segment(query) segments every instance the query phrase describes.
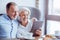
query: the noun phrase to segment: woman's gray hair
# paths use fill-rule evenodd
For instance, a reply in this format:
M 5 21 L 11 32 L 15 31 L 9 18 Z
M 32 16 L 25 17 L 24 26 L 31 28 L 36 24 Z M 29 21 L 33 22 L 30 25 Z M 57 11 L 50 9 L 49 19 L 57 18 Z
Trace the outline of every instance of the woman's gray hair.
M 27 11 L 28 11 L 30 17 L 31 13 L 30 9 L 26 7 L 23 7 L 19 9 L 19 12 L 24 11 L 22 10 Z
M 29 8 L 25 7 L 21 7 L 19 10 L 19 14 L 20 13 L 24 10 L 24 11 L 28 11 L 29 15 L 28 18 L 30 19 L 31 12 Z M 18 16 L 17 20 L 18 18 L 18 21 L 20 21 L 20 17 Z

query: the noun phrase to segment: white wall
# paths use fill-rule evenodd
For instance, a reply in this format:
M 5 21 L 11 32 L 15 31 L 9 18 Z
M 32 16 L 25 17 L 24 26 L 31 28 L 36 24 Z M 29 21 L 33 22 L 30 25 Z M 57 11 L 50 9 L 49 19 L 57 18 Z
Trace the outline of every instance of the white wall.
M 35 0 L 0 0 L 0 15 L 2 13 L 6 13 L 6 9 L 4 8 L 6 8 L 6 4 L 9 2 L 14 2 L 18 4 L 20 6 L 28 6 L 35 7 Z

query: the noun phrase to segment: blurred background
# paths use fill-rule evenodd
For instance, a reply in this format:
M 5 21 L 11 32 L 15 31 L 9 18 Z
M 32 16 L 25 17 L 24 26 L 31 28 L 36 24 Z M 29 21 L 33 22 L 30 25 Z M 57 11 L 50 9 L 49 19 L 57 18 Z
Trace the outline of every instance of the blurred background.
M 6 13 L 6 9 L 4 8 L 6 8 L 6 4 L 9 2 L 14 2 L 18 4 L 18 6 L 22 6 L 33 7 L 39 9 L 40 13 L 40 21 L 43 21 L 42 30 L 42 35 L 47 34 L 55 34 L 55 31 L 60 31 L 60 0 L 0 0 L 0 14 L 2 14 Z

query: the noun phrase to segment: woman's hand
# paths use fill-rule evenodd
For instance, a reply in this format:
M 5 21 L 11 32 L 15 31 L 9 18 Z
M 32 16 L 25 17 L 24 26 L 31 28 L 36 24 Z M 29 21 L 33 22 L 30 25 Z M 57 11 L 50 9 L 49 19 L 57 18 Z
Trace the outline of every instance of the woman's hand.
M 37 35 L 41 36 L 42 31 L 40 30 L 36 30 L 35 34 L 36 32 L 36 36 Z
M 32 20 L 33 22 L 38 21 L 37 18 L 33 17 Z

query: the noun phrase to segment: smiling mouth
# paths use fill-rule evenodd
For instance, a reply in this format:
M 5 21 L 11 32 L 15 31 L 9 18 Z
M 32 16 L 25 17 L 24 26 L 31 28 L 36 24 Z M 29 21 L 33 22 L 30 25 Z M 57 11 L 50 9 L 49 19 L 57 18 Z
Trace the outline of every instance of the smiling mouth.
M 13 17 L 16 17 L 16 14 L 14 14 Z

